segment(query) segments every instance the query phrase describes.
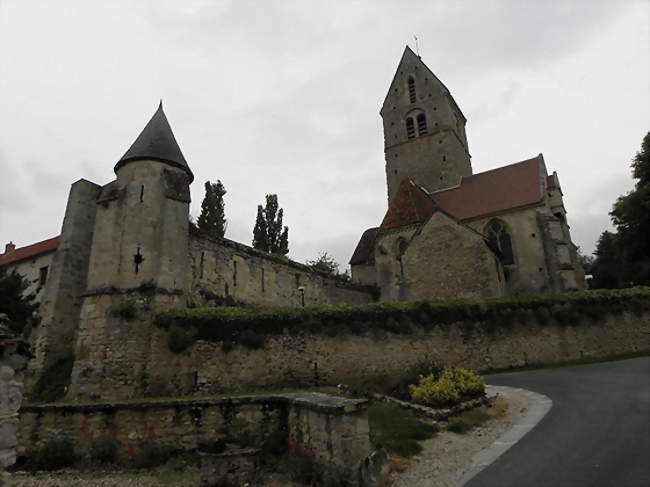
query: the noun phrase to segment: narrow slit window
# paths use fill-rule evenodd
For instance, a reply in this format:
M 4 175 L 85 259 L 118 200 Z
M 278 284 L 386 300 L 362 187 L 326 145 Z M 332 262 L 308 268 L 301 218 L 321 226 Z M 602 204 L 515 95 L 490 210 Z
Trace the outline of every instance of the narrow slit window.
M 48 266 L 44 266 L 39 269 L 39 286 L 44 286 L 47 280 L 48 270 Z
M 416 94 L 415 81 L 413 77 L 409 77 L 408 80 L 408 87 L 409 97 L 410 103 L 415 103 L 416 101 Z
M 409 117 L 406 121 L 407 139 L 411 139 L 415 138 L 415 128 L 413 118 Z
M 237 285 L 237 261 L 233 261 L 233 286 L 236 287 Z
M 263 267 L 261 270 L 261 290 L 264 294 L 265 290 L 265 270 Z
M 202 279 L 204 276 L 204 268 L 205 252 L 201 252 L 200 263 L 200 278 Z
M 417 116 L 418 134 L 419 136 L 425 135 L 428 133 L 427 128 L 427 124 L 426 117 L 424 114 L 420 114 Z
M 144 185 L 141 185 L 140 198 L 140 203 L 144 202 L 143 201 L 144 193 Z

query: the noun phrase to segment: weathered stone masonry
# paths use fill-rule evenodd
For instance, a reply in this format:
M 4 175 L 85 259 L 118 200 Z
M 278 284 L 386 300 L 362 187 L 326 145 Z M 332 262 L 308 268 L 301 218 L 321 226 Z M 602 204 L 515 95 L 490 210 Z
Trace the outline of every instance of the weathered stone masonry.
M 29 454 L 43 447 L 48 441 L 66 439 L 72 442 L 78 455 L 89 457 L 94 439 L 105 437 L 114 440 L 118 446 L 118 459 L 131 462 L 143 447 L 150 444 L 169 447 L 179 450 L 194 450 L 204 442 L 209 442 L 222 438 L 245 439 L 248 446 L 264 449 L 284 445 L 287 453 L 301 456 L 313 464 L 322 477 L 344 479 L 351 485 L 366 473 L 365 464 L 372 451 L 369 435 L 366 400 L 334 397 L 323 393 L 300 393 L 189 400 L 175 400 L 128 403 L 68 404 L 33 406 L 26 406 L 22 408 L 20 436 L 21 454 Z

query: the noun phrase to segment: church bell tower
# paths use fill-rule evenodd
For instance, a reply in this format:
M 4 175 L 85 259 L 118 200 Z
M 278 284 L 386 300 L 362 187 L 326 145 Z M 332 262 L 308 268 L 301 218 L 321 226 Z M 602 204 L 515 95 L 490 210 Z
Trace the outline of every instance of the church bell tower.
M 472 170 L 465 129 L 466 119 L 447 88 L 407 45 L 401 59 L 380 112 L 383 121 L 388 201 L 392 200 L 401 181 L 409 178 L 430 192 L 458 185 L 462 176 L 471 176 Z

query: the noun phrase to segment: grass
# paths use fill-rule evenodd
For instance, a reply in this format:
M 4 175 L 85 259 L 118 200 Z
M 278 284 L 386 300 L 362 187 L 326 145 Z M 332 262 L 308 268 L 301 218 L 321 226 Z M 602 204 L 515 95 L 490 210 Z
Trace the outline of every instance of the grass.
M 586 357 L 579 359 L 550 363 L 542 363 L 530 364 L 523 366 L 514 366 L 505 368 L 487 369 L 481 371 L 481 375 L 492 374 L 496 374 L 523 371 L 560 368 L 570 366 L 585 365 L 590 364 L 624 360 L 635 358 L 650 356 L 650 349 L 634 352 L 594 357 Z
M 371 443 L 377 448 L 383 447 L 387 452 L 404 457 L 410 457 L 420 452 L 422 448 L 419 442 L 433 437 L 439 431 L 436 425 L 419 420 L 414 414 L 395 405 L 380 403 L 374 403 L 369 409 L 369 422 Z
M 508 404 L 504 399 L 499 399 L 492 407 L 481 407 L 469 410 L 450 420 L 447 427 L 449 431 L 460 434 L 466 433 L 472 429 L 483 425 L 490 420 L 497 419 L 504 417 L 508 408 Z

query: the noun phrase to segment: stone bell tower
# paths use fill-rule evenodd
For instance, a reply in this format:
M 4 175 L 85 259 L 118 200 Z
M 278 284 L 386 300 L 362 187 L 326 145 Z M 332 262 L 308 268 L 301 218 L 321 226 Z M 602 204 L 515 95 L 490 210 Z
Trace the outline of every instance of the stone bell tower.
M 407 45 L 401 59 L 380 112 L 383 121 L 388 199 L 390 203 L 401 181 L 409 178 L 430 192 L 457 185 L 462 177 L 471 175 L 472 171 L 465 129 L 466 119 L 446 87 Z

